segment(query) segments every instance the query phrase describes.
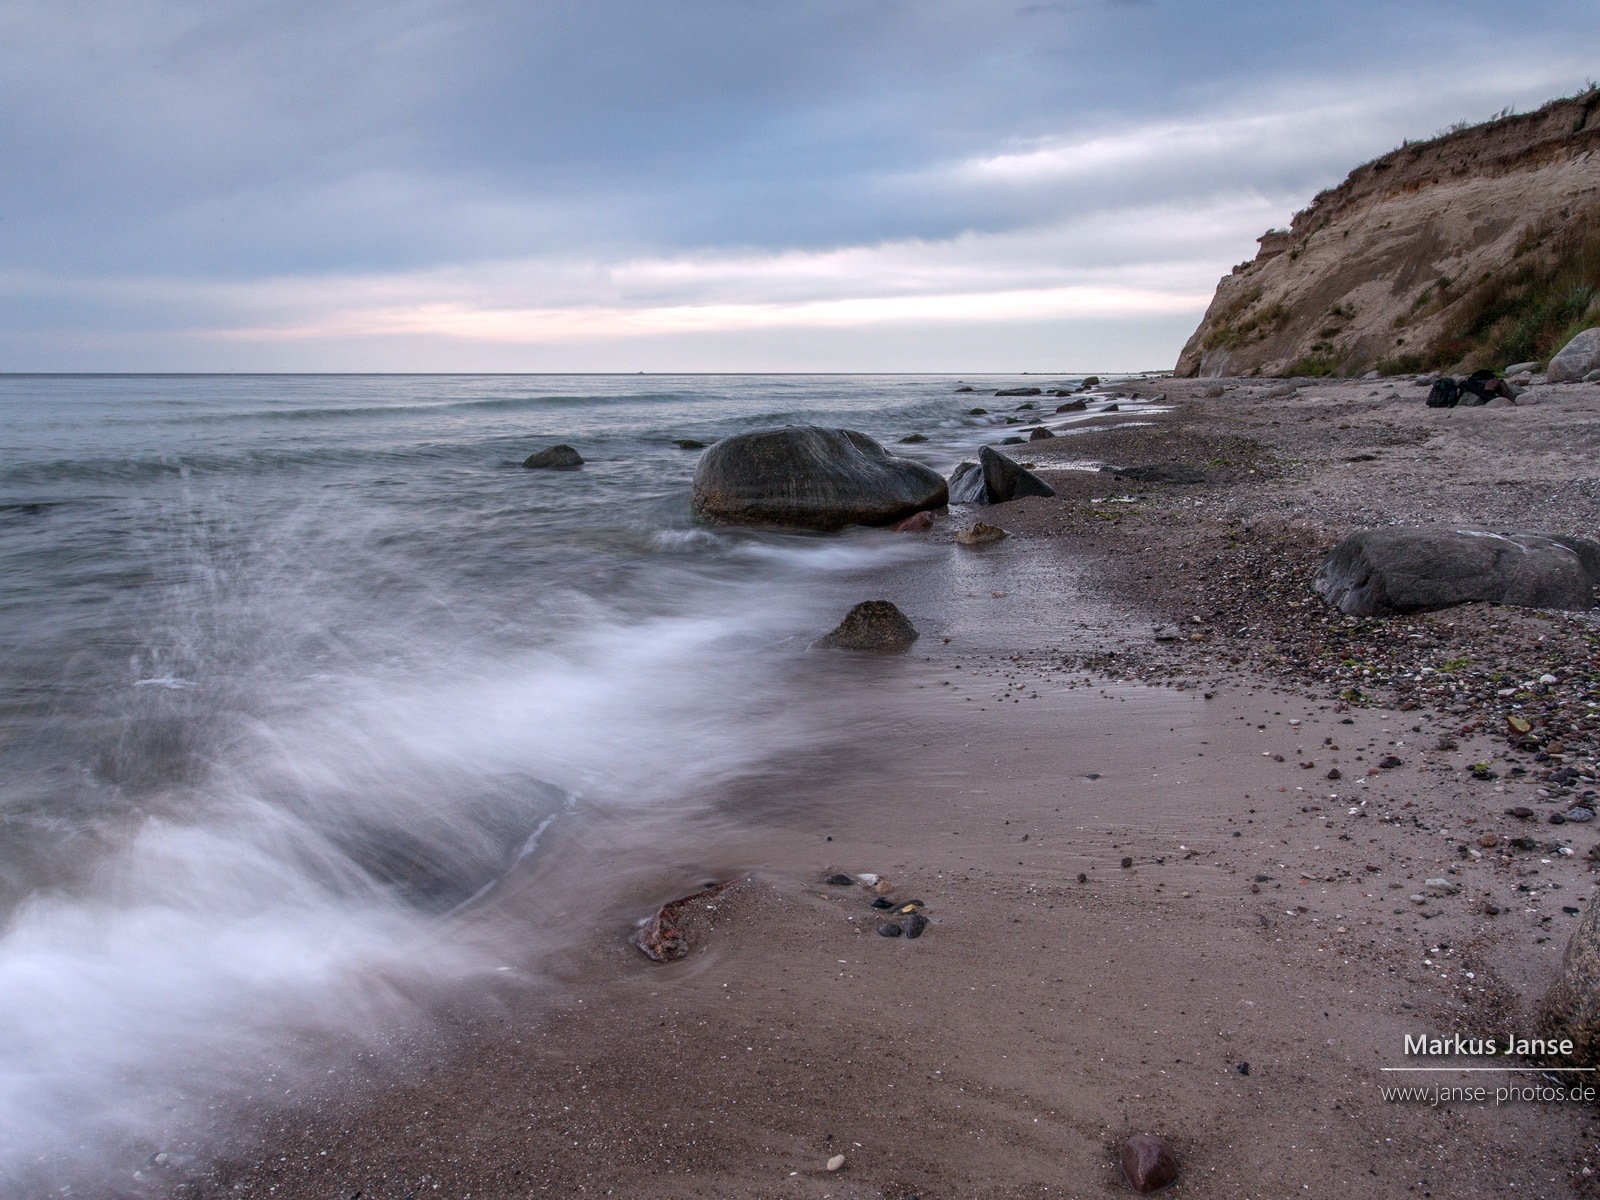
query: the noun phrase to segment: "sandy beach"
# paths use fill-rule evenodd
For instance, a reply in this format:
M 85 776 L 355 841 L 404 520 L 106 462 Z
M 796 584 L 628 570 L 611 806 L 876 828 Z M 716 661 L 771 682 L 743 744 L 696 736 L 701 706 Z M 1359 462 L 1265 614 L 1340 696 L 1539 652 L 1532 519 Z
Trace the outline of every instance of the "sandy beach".
M 1412 382 L 1150 381 L 1172 408 L 1162 416 L 1013 448 L 1061 493 L 984 510 L 1013 537 L 882 582 L 924 635 L 904 659 L 817 654 L 795 681 L 792 719 L 817 731 L 811 746 L 659 826 L 567 825 L 523 875 L 464 923 L 505 968 L 474 995 L 440 997 L 438 1024 L 403 1036 L 385 1053 L 325 1047 L 326 1075 L 288 1081 L 285 1096 L 218 1115 L 235 1129 L 224 1162 L 166 1156 L 142 1170 L 126 1195 L 389 1198 L 525 1196 L 943 1198 L 1119 1196 L 1118 1147 L 1136 1131 L 1168 1137 L 1181 1159 L 1175 1195 L 1203 1197 L 1585 1196 L 1597 1192 L 1593 1106 L 1492 1097 L 1505 1078 L 1548 1087 L 1549 1076 L 1428 1075 L 1428 1086 L 1492 1081 L 1481 1103 L 1386 1099 L 1408 1035 L 1526 1035 L 1593 881 L 1594 825 L 1549 825 L 1548 814 L 1595 784 L 1596 617 L 1476 606 L 1386 623 L 1332 618 L 1309 591 L 1309 570 L 1338 537 L 1370 523 L 1425 522 L 1594 534 L 1600 504 L 1600 385 L 1542 389 L 1537 407 L 1429 411 Z M 1507 748 L 1498 682 L 1539 669 L 1559 677 L 1536 701 L 1564 745 L 1552 761 Z M 735 878 L 691 923 L 689 957 L 657 965 L 632 948 L 631 932 L 659 903 Z M 918 939 L 880 937 L 872 887 L 826 883 L 835 873 L 879 875 L 894 903 L 921 901 L 929 925 Z M 1174 462 L 1200 467 L 1203 485 L 1140 484 L 1089 468 Z M 947 541 L 968 518 L 951 517 L 928 536 Z M 1578 773 L 1565 788 L 1546 776 L 1563 763 Z

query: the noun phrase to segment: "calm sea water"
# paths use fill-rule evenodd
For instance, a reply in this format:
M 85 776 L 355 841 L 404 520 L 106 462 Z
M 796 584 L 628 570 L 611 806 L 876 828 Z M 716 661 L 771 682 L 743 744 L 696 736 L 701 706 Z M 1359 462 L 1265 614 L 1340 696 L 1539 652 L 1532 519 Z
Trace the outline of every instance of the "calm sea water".
M 914 430 L 931 440 L 903 448 L 944 471 L 995 435 L 1000 418 L 967 415 L 1006 379 L 971 380 L 979 394 L 959 395 L 951 377 L 133 377 L 0 377 L 0 1130 L 0 1183 L 130 1140 L 158 1147 L 187 1109 L 279 1059 L 289 1027 L 374 1032 L 406 1018 L 405 979 L 465 976 L 485 967 L 440 924 L 534 849 L 541 829 L 575 807 L 660 805 L 748 769 L 801 733 L 782 721 L 781 667 L 836 618 L 854 580 L 935 554 L 919 540 L 870 531 L 816 538 L 697 528 L 688 509 L 695 455 L 671 444 L 795 421 L 852 426 L 889 443 Z M 555 441 L 576 445 L 589 465 L 571 474 L 522 470 L 522 458 Z

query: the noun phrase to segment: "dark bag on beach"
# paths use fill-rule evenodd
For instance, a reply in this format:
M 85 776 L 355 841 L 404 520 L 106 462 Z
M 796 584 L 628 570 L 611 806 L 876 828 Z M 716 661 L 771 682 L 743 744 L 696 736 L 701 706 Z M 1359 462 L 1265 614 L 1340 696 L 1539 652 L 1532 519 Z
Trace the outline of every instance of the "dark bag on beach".
M 1437 408 L 1455 407 L 1460 399 L 1460 388 L 1452 377 L 1444 376 L 1435 381 L 1429 391 L 1426 402 L 1428 407 Z

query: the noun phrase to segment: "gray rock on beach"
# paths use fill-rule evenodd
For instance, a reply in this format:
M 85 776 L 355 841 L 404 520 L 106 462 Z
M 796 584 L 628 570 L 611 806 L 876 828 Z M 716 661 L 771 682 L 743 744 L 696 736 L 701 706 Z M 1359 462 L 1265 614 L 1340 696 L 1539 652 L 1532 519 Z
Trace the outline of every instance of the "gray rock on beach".
M 1475 601 L 1570 610 L 1588 609 L 1594 605 L 1594 589 L 1600 582 L 1600 541 L 1561 535 L 1396 527 L 1362 531 L 1346 539 L 1325 558 L 1314 580 L 1314 590 L 1331 606 L 1351 616 L 1388 615 L 1436 610 Z
M 573 470 L 579 468 L 586 462 L 572 446 L 559 444 L 530 455 L 521 466 L 530 469 Z
M 1545 996 L 1539 1010 L 1538 1028 L 1539 1036 L 1556 1040 L 1569 1039 L 1573 1042 L 1572 1062 L 1585 1066 L 1600 1065 L 1600 895 L 1588 901 L 1571 935 L 1564 954 L 1560 975 Z
M 1547 383 L 1577 382 L 1582 380 L 1591 371 L 1600 370 L 1600 326 L 1581 331 L 1551 359 L 1546 371 Z
M 799 425 L 750 432 L 721 440 L 700 456 L 693 479 L 693 509 L 699 519 L 731 524 L 786 526 L 829 531 L 852 525 L 887 525 L 921 511 L 945 506 L 949 489 L 939 473 L 919 462 L 894 456 L 872 438 L 853 430 Z
M 1528 361 L 1509 365 L 1502 372 L 1503 376 L 1507 378 L 1524 374 L 1531 375 L 1539 372 L 1540 364 L 1536 361 Z
M 979 455 L 979 462 L 982 470 L 988 502 L 992 504 L 1003 503 L 1029 496 L 1051 497 L 1056 495 L 1055 490 L 1041 479 L 1011 459 L 988 447 L 981 447 Z
M 974 462 L 962 462 L 955 468 L 948 485 L 949 504 L 970 504 L 979 505 L 988 503 L 983 471 L 981 466 Z
M 872 600 L 856 604 L 836 628 L 815 643 L 817 647 L 880 653 L 902 653 L 921 636 L 908 618 L 891 602 L 884 600 Z

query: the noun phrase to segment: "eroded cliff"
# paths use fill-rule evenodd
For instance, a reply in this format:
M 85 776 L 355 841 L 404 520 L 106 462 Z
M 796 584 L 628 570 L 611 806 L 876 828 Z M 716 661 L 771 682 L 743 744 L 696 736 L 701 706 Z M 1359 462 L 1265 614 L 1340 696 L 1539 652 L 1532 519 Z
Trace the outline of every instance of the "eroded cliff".
M 1177 375 L 1349 375 L 1377 369 L 1387 373 L 1439 369 L 1501 368 L 1514 361 L 1544 360 L 1578 329 L 1600 323 L 1600 87 L 1523 115 L 1508 116 L 1404 146 L 1356 169 L 1342 184 L 1315 197 L 1286 230 L 1268 231 L 1256 256 L 1222 279 L 1211 304 L 1176 365 Z

